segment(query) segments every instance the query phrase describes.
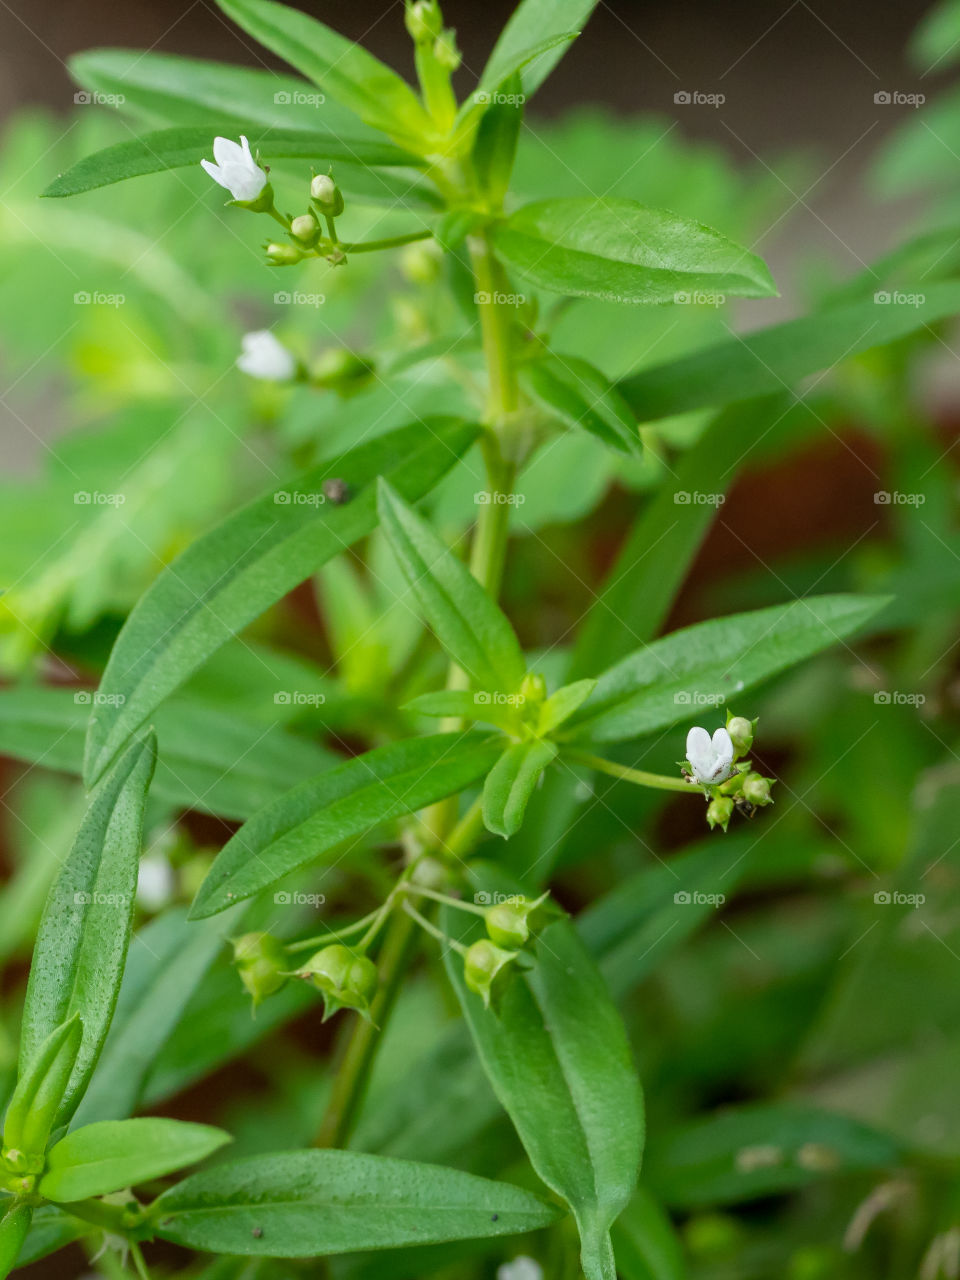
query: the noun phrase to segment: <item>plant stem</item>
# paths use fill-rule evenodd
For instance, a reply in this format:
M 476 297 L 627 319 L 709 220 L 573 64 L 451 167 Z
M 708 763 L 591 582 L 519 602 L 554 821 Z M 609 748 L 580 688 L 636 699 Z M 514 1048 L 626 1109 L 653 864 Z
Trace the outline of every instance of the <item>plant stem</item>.
M 409 917 L 429 934 L 444 945 L 452 948 L 462 955 L 466 954 L 467 948 L 458 941 L 448 937 L 436 926 L 413 907 L 411 903 L 404 901 L 403 910 Z
M 469 912 L 482 916 L 485 914 L 485 909 L 476 904 L 441 893 L 423 886 L 408 884 L 406 888 L 406 893 L 413 893 L 452 907 L 452 908 Z
M 364 242 L 339 242 L 338 247 L 347 253 L 360 253 L 393 248 L 432 238 L 432 233 L 429 229 L 397 236 Z
M 566 758 L 612 776 L 638 785 L 661 790 L 702 794 L 695 786 L 682 777 L 656 774 L 627 767 L 590 753 L 571 748 L 565 748 L 563 753 Z

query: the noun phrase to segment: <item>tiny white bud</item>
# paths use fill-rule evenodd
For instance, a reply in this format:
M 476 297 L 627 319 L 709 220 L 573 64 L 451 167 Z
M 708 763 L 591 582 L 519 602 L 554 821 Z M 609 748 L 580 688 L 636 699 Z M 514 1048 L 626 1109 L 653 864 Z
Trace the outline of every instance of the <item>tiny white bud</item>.
M 285 381 L 291 379 L 296 371 L 297 363 L 291 352 L 268 330 L 247 333 L 242 339 L 242 353 L 236 360 L 237 367 L 249 375 L 261 379 L 272 381 Z
M 312 197 L 321 211 L 329 216 L 338 217 L 343 210 L 343 198 L 333 178 L 328 175 L 318 174 L 313 177 L 310 188 Z
M 213 141 L 214 163 L 204 159 L 200 162 L 205 171 L 220 185 L 229 191 L 235 200 L 246 203 L 254 201 L 260 196 L 267 184 L 267 174 L 256 162 L 252 156 L 247 138 L 241 135 L 240 144 L 219 136 Z
M 521 1255 L 509 1262 L 501 1265 L 496 1272 L 497 1280 L 543 1280 L 543 1271 L 539 1264 L 529 1256 Z

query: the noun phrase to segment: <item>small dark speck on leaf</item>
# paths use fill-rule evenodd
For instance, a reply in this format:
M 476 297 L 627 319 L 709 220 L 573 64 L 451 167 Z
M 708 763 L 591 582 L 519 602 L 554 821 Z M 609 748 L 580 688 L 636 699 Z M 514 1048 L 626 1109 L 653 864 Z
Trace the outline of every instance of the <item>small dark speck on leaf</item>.
M 350 488 L 346 481 L 341 478 L 330 478 L 323 481 L 322 488 L 325 497 L 335 505 L 345 504 L 351 496 Z
M 491 1216 L 491 1221 L 495 1222 L 499 1219 L 499 1214 L 495 1213 Z
M 254 1238 L 259 1239 L 264 1235 L 262 1227 L 257 1226 L 253 1228 L 251 1233 Z

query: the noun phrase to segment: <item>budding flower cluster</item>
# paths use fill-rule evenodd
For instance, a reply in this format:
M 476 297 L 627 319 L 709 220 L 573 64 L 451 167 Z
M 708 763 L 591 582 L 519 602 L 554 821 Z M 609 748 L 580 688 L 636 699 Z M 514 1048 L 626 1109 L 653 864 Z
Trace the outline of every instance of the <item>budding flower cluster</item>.
M 735 808 L 750 817 L 758 807 L 772 803 L 771 780 L 754 771 L 750 761 L 742 759 L 751 750 L 758 720 L 728 714 L 726 726 L 715 730 L 712 736 L 702 727 L 692 727 L 687 736 L 685 765 L 689 768 L 688 778 L 700 785 L 708 797 L 707 820 L 710 828 L 721 827 L 725 832 Z
M 289 964 L 284 946 L 278 939 L 265 932 L 251 932 L 233 940 L 234 962 L 244 986 L 253 999 L 255 1007 L 266 997 L 280 990 L 286 983 Z
M 468 988 L 483 999 L 485 1007 L 496 1010 L 516 963 L 522 958 L 522 949 L 532 942 L 558 912 L 549 902 L 549 894 L 545 893 L 530 903 L 520 896 L 492 905 L 483 913 L 487 936 L 469 946 L 464 959 L 464 979 Z
M 376 966 L 365 954 L 341 944 L 333 944 L 316 951 L 298 971 L 301 977 L 311 982 L 322 993 L 324 1004 L 324 1022 L 342 1007 L 355 1009 L 369 1020 L 370 1000 L 377 987 L 378 977 Z

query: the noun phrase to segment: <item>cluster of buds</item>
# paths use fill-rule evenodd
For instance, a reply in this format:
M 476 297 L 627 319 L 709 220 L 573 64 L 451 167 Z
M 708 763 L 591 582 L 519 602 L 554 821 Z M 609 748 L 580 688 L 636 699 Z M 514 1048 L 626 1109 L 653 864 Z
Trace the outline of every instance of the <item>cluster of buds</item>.
M 524 951 L 557 913 L 557 909 L 548 901 L 549 895 L 545 893 L 530 903 L 521 895 L 509 897 L 487 908 L 483 913 L 487 936 L 469 945 L 464 955 L 464 977 L 467 987 L 482 998 L 485 1007 L 497 1010 L 504 991 L 518 964 L 524 965 Z
M 406 27 L 418 50 L 426 49 L 440 66 L 449 72 L 456 71 L 461 64 L 462 56 L 457 46 L 455 30 L 443 27 L 443 19 L 438 0 L 408 0 L 405 15 Z
M 772 780 L 756 772 L 747 756 L 753 744 L 757 721 L 733 715 L 728 712 L 726 726 L 716 729 L 711 738 L 707 729 L 697 726 L 689 731 L 686 744 L 686 760 L 680 763 L 684 774 L 691 782 L 701 786 L 708 800 L 707 821 L 711 828 L 721 827 L 725 832 L 735 809 L 750 818 L 759 807 L 773 803 L 771 796 Z
M 335 221 L 344 211 L 344 199 L 331 174 L 315 174 L 310 185 L 310 210 L 288 220 L 289 243 L 270 241 L 264 246 L 268 264 L 274 266 L 290 266 L 309 256 L 323 257 L 334 266 L 346 263 L 346 255 L 339 242 Z

